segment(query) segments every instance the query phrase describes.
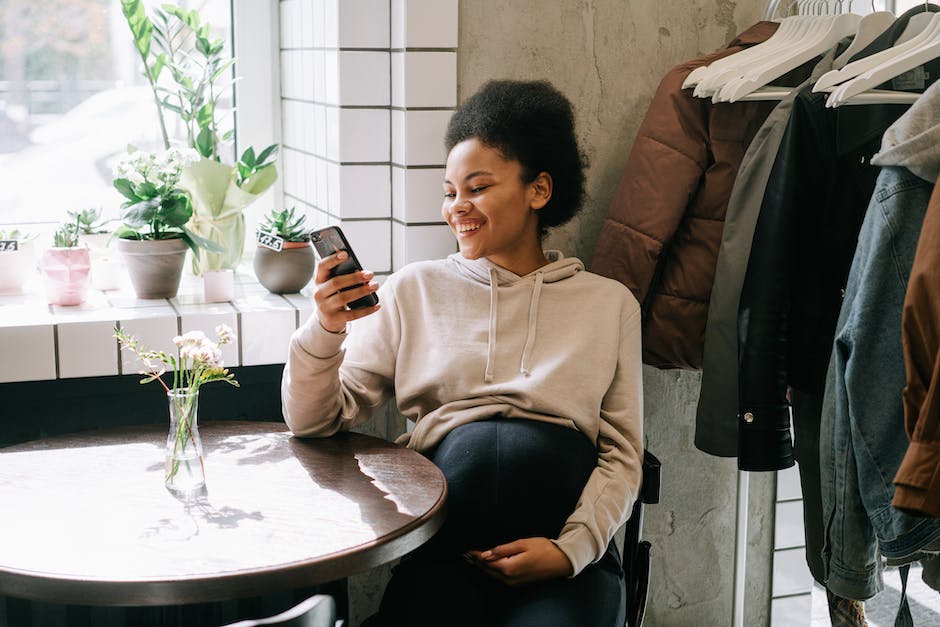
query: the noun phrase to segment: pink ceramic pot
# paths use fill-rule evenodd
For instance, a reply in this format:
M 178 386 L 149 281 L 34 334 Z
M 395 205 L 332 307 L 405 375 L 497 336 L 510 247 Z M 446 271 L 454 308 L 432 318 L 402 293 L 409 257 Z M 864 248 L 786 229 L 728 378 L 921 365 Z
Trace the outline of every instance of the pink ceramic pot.
M 83 304 L 88 289 L 90 278 L 90 258 L 89 249 L 85 247 L 65 248 L 54 247 L 44 250 L 40 262 L 40 269 L 42 273 L 47 299 L 50 304 L 71 306 Z

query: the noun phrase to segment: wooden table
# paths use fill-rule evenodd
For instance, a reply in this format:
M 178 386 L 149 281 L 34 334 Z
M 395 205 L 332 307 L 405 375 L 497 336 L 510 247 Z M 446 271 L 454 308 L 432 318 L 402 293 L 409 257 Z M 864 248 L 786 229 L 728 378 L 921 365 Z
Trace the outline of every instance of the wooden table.
M 443 523 L 446 485 L 440 470 L 418 453 L 370 436 L 348 433 L 325 439 L 293 438 L 283 424 L 268 422 L 207 422 L 200 427 L 206 454 L 207 491 L 189 499 L 177 498 L 163 487 L 165 427 L 131 427 L 81 433 L 0 449 L 0 594 L 58 603 L 119 606 L 164 605 L 223 600 L 296 588 L 338 579 L 396 559 L 429 539 Z

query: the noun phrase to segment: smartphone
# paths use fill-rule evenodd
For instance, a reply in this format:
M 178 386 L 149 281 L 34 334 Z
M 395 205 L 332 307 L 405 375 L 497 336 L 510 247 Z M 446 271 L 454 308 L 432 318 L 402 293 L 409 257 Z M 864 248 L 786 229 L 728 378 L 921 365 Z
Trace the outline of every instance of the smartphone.
M 340 228 L 336 226 L 332 226 L 316 230 L 311 233 L 310 238 L 317 253 L 322 259 L 340 251 L 345 251 L 348 256 L 346 260 L 331 270 L 330 277 L 361 271 L 362 267 Z M 379 303 L 378 297 L 373 293 L 348 303 L 348 308 L 353 309 L 371 307 Z M 364 284 L 358 284 L 342 289 L 345 291 L 359 287 Z

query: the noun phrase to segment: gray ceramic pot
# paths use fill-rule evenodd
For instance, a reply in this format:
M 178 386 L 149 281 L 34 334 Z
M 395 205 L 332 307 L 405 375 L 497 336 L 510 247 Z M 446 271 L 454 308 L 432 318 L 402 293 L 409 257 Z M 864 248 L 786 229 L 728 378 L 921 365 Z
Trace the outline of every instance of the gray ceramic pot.
M 276 294 L 293 293 L 299 292 L 309 282 L 313 275 L 315 266 L 315 259 L 313 249 L 309 242 L 298 243 L 286 242 L 283 250 L 278 252 L 259 245 L 254 257 L 253 266 L 256 276 L 261 284 L 269 291 Z M 298 247 L 287 247 L 299 243 Z
M 117 239 L 116 244 L 124 262 L 138 298 L 147 299 L 172 298 L 176 296 L 188 247 L 183 239 L 144 240 Z

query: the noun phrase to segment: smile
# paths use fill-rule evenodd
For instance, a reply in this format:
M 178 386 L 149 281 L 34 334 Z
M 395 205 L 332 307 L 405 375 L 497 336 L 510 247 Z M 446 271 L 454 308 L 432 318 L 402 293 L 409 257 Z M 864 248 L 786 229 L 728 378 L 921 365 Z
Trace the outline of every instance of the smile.
M 464 233 L 477 230 L 483 226 L 479 223 L 462 223 L 455 225 L 455 230 L 459 233 Z

